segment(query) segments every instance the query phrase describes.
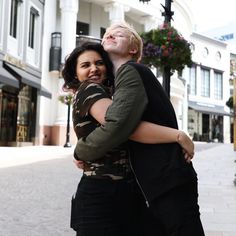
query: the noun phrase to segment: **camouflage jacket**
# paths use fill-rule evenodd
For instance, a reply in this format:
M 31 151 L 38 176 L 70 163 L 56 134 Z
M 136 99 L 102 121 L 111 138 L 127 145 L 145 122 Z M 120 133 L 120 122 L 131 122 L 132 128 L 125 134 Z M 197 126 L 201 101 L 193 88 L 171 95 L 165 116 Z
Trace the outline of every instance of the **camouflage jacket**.
M 73 105 L 73 125 L 78 139 L 82 138 L 86 138 L 88 134 L 89 134 L 98 127 L 101 125 L 89 114 L 89 110 L 94 103 L 100 99 L 105 98 L 111 98 L 109 91 L 109 89 L 104 86 L 95 83 L 83 82 L 75 95 Z M 130 175 L 130 170 L 128 160 L 128 150 L 126 144 L 123 144 L 118 147 L 113 149 L 108 152 L 102 157 L 98 159 L 90 161 L 85 161 L 84 175 L 89 176 L 93 178 L 110 178 L 114 180 L 122 179 Z

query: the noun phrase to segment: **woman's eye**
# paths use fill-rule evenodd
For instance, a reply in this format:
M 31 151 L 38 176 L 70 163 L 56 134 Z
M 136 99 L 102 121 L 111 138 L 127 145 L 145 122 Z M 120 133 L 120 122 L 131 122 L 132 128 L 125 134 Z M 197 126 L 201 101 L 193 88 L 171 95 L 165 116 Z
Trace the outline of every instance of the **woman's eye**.
M 101 61 L 97 61 L 96 64 L 98 66 L 104 65 L 104 63 L 101 59 Z
M 90 65 L 86 63 L 85 63 L 81 65 L 81 68 L 86 68 Z

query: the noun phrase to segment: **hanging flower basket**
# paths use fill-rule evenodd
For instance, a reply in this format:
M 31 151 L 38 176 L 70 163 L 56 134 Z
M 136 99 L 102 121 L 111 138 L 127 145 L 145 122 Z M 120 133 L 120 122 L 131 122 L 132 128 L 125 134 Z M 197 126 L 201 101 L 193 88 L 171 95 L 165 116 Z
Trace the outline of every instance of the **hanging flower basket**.
M 164 67 L 169 67 L 172 72 L 176 70 L 181 73 L 185 66 L 191 67 L 192 63 L 191 55 L 192 55 L 190 47 L 190 43 L 183 38 L 174 27 L 169 26 L 168 24 L 164 24 L 163 26 L 153 30 L 146 32 L 142 33 L 141 36 L 143 40 L 144 45 L 143 46 L 143 54 L 142 63 L 143 63 L 149 66 L 153 66 L 158 67 L 162 72 L 164 69 Z
M 66 93 L 68 94 L 63 94 L 58 96 L 58 100 L 64 104 L 67 105 L 72 105 L 73 101 L 73 94 L 71 93 Z

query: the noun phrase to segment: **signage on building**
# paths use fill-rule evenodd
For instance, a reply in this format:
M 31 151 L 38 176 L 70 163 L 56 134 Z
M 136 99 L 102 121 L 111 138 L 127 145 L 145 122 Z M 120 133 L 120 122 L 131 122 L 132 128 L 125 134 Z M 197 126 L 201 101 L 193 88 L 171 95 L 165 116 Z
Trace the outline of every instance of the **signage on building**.
M 14 57 L 7 54 L 6 53 L 3 59 L 4 61 L 9 63 L 18 67 L 18 68 L 25 69 L 26 67 L 25 63 L 22 62 L 22 60 L 20 60 Z

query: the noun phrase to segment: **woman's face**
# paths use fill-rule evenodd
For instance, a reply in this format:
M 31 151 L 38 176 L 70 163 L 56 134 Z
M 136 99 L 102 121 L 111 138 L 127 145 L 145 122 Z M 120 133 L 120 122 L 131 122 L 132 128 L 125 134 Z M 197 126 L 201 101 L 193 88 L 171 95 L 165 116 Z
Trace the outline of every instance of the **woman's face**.
M 96 51 L 89 50 L 91 51 L 86 51 L 81 54 L 77 59 L 76 74 L 79 81 L 82 82 L 87 80 L 93 82 L 97 83 L 101 83 L 105 80 L 106 76 L 106 68 L 102 58 Z

